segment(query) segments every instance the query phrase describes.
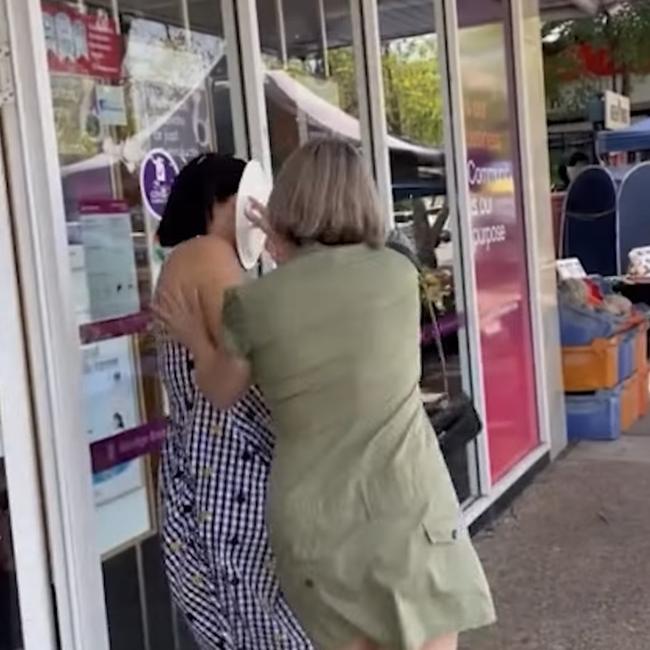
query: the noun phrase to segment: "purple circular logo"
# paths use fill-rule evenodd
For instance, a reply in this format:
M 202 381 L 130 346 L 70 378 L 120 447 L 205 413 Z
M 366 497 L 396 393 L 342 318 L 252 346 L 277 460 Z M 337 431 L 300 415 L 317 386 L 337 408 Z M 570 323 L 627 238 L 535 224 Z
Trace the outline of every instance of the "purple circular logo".
M 170 194 L 173 183 L 179 172 L 177 164 L 169 153 L 162 149 L 152 149 L 145 157 L 141 165 L 140 174 L 140 185 L 143 202 L 151 214 L 158 219 L 161 219 Z

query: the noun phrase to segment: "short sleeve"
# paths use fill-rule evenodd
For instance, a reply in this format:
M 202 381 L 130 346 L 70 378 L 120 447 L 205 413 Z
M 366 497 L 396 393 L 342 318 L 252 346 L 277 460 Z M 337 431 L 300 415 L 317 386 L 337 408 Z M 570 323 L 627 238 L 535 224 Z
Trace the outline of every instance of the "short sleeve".
M 221 340 L 228 351 L 240 357 L 246 358 L 250 355 L 251 349 L 251 345 L 247 330 L 246 320 L 242 298 L 238 289 L 228 289 L 224 295 Z

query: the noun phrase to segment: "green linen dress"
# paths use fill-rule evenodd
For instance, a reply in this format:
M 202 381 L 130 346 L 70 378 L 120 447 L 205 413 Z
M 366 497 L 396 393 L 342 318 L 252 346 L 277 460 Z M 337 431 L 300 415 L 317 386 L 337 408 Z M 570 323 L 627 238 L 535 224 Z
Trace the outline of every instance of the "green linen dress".
M 447 469 L 422 404 L 420 391 L 419 300 L 416 271 L 404 257 L 388 249 L 373 250 L 363 246 L 314 247 L 265 277 L 227 293 L 223 313 L 224 341 L 234 352 L 250 360 L 254 382 L 262 388 L 272 412 L 277 439 L 268 497 L 268 521 L 280 584 L 290 605 L 318 649 L 335 650 L 359 637 L 367 637 L 389 650 L 419 650 L 425 642 L 447 634 L 490 624 L 495 618 L 489 587 L 466 530 Z

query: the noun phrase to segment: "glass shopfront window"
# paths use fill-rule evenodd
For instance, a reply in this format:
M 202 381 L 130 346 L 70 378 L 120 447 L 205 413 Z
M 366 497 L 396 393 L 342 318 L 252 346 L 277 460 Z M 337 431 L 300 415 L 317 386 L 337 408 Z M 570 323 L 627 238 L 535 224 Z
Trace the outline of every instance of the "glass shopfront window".
M 47 2 L 42 4 L 62 184 L 64 193 L 69 255 L 83 363 L 83 398 L 86 435 L 94 471 L 92 489 L 95 503 L 97 542 L 102 559 L 112 649 L 183 650 L 193 647 L 178 617 L 173 616 L 161 562 L 157 492 L 158 448 L 165 430 L 164 406 L 148 312 L 151 296 L 162 255 L 155 241 L 155 232 L 172 183 L 181 166 L 204 150 L 234 153 L 233 111 L 227 61 L 233 44 L 225 41 L 219 0 L 201 1 L 107 0 L 81 3 Z
M 466 166 L 474 249 L 473 263 L 477 286 L 488 438 L 492 481 L 496 482 L 539 444 L 532 331 L 528 275 L 525 224 L 522 204 L 515 96 L 512 81 L 509 12 L 509 3 L 504 0 L 457 0 L 462 91 L 467 144 Z
M 422 267 L 422 319 L 421 338 L 423 371 L 422 388 L 427 399 L 435 400 L 445 392 L 447 385 L 452 396 L 463 391 L 463 377 L 469 378 L 468 355 L 460 348 L 466 345 L 465 337 L 460 335 L 464 325 L 458 315 L 465 312 L 461 303 L 463 292 L 457 290 L 461 281 L 461 250 L 454 215 L 449 211 L 444 129 L 450 128 L 444 117 L 443 84 L 447 83 L 446 71 L 440 69 L 440 48 L 442 44 L 436 32 L 434 5 L 430 0 L 378 0 L 381 56 L 392 185 L 395 224 L 416 253 Z M 447 461 L 459 496 L 464 502 L 478 492 L 475 443 L 469 449 L 459 448 L 447 453 Z M 436 342 L 436 328 L 432 313 L 441 334 L 443 357 Z
M 312 138 L 327 135 L 341 137 L 360 145 L 361 137 L 355 61 L 349 0 L 284 0 L 280 2 L 257 0 L 259 27 L 263 59 L 266 65 L 265 92 L 273 168 L 276 172 L 291 152 Z
M 5 462 L 2 441 L 2 431 L 0 426 L 0 650 L 17 650 L 23 647 L 22 640 L 20 618 L 12 542 L 10 514 L 9 510 L 7 480 L 5 470 Z

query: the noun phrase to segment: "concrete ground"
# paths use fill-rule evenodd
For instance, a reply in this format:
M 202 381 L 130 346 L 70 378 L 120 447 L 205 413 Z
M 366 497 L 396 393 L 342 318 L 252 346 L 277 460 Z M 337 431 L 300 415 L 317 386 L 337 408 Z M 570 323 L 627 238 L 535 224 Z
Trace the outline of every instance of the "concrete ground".
M 461 642 L 461 650 L 650 650 L 650 421 L 645 421 L 629 435 L 614 443 L 581 443 L 542 473 L 533 484 L 491 528 L 479 534 L 476 541 L 493 589 L 500 622 L 492 629 L 466 635 Z

